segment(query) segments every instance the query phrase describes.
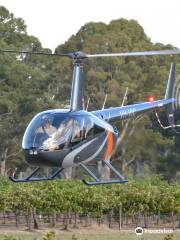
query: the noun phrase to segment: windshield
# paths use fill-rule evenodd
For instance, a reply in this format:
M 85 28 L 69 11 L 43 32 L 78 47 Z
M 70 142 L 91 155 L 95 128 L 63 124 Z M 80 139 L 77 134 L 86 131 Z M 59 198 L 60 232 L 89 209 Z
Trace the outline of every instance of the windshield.
M 23 139 L 22 146 L 24 150 L 30 150 L 36 149 L 40 151 L 50 151 L 61 150 L 75 145 L 82 141 L 82 140 L 91 138 L 95 135 L 105 130 L 97 126 L 94 123 L 92 118 L 88 116 L 82 115 L 81 116 L 64 113 L 45 112 L 37 115 L 33 118 L 26 130 Z
M 61 113 L 41 113 L 43 114 L 39 114 L 33 118 L 26 130 L 23 138 L 23 142 L 22 145 L 23 149 L 29 149 L 50 150 L 57 150 L 61 148 L 63 148 L 67 146 L 70 140 L 72 133 L 73 124 L 73 120 L 70 118 L 66 116 L 68 115 Z

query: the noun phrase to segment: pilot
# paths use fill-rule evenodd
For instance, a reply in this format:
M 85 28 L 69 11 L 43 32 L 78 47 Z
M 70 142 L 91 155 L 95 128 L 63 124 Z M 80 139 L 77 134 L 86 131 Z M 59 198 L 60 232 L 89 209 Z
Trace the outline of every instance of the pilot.
M 48 150 L 49 148 L 49 146 L 50 140 L 53 135 L 57 130 L 52 124 L 52 119 L 50 117 L 46 116 L 45 116 L 42 118 L 41 125 L 40 127 L 36 129 L 36 135 L 39 143 L 39 147 L 44 150 Z
M 76 122 L 75 120 L 74 125 L 72 137 L 72 140 L 76 141 L 77 139 L 77 141 L 80 140 L 81 136 L 81 129 L 80 124 L 77 120 Z
M 42 126 L 41 127 L 37 129 L 36 133 L 43 133 L 47 134 L 47 137 L 51 137 L 57 130 L 52 124 L 52 122 L 50 118 L 46 117 L 47 118 L 44 118 L 42 122 Z
M 61 122 L 61 123 L 58 129 L 57 128 L 55 132 L 53 132 L 50 138 L 44 141 L 43 146 L 45 148 L 49 150 L 50 151 L 58 150 L 68 146 L 69 140 L 71 136 L 72 132 L 73 124 L 73 120 L 71 119 L 67 120 L 69 121 L 65 121 Z
M 51 151 L 60 149 L 59 145 L 60 147 L 60 145 L 65 142 L 64 134 L 65 128 L 66 130 L 66 126 L 65 122 L 62 122 L 59 127 L 56 131 L 57 132 L 54 132 L 51 139 L 51 143 L 49 145 L 49 150 L 51 150 Z

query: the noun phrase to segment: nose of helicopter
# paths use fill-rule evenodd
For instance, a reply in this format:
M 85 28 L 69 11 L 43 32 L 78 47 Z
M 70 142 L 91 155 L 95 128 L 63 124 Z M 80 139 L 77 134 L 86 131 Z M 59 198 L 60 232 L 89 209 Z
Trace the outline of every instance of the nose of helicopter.
M 38 114 L 33 118 L 26 129 L 23 137 L 22 146 L 25 154 L 25 158 L 27 162 L 31 165 L 38 166 L 57 167 L 61 167 L 63 159 L 70 150 L 68 144 L 71 135 L 72 129 L 72 119 L 67 116 L 67 113 L 59 111 L 53 111 L 49 110 Z
M 58 151 L 40 151 L 36 149 L 31 149 L 27 150 L 28 149 L 24 150 L 25 158 L 26 161 L 31 165 L 35 166 L 50 167 L 61 167 L 62 165 L 63 160 L 67 154 L 68 154 L 70 150 L 66 149 Z

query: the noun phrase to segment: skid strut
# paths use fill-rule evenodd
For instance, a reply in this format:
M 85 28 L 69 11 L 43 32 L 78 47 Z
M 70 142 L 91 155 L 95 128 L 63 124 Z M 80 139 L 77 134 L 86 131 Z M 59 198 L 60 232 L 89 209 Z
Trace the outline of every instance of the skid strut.
M 88 174 L 88 175 L 92 177 L 95 181 L 90 182 L 84 179 L 81 181 L 87 185 L 94 185 L 107 184 L 120 183 L 120 184 L 128 182 L 127 181 L 124 177 L 117 169 L 113 167 L 109 160 L 105 160 L 104 162 L 106 165 L 107 166 L 111 169 L 113 173 L 115 173 L 118 178 L 118 179 L 102 180 L 97 177 L 89 168 L 82 163 L 80 165 Z

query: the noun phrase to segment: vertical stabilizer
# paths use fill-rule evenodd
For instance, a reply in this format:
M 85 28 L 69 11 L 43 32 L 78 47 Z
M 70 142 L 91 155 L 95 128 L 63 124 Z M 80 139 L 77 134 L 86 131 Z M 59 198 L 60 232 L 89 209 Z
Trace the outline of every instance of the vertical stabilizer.
M 165 95 L 165 99 L 169 99 L 175 97 L 173 96 L 174 94 L 175 82 L 176 68 L 175 63 L 172 63 L 170 69 L 168 81 Z M 166 106 L 166 110 L 168 121 L 170 126 L 175 126 L 174 117 L 174 103 L 173 103 L 171 104 L 170 104 Z

